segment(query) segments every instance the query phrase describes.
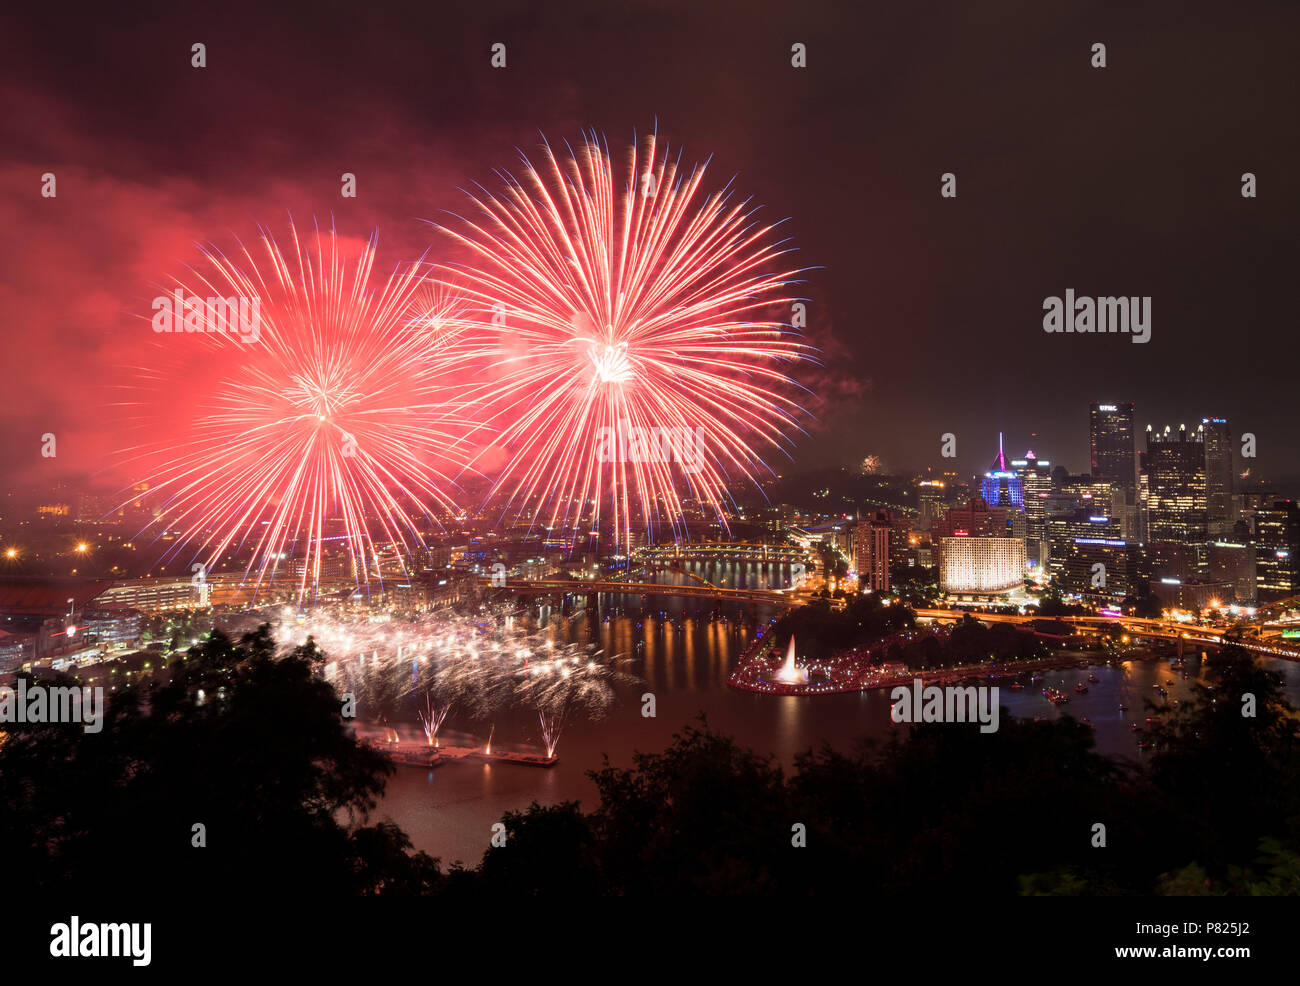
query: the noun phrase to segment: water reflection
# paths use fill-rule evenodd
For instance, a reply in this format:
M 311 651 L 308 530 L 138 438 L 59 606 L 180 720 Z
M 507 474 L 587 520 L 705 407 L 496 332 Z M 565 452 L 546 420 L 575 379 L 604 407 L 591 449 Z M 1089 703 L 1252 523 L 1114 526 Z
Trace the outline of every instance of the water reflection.
M 617 687 L 617 702 L 603 722 L 572 721 L 558 748 L 559 764 L 551 769 L 466 763 L 443 766 L 432 772 L 400 768 L 378 813 L 390 816 L 408 832 L 417 847 L 444 859 L 477 862 L 488 845 L 491 825 L 505 812 L 567 799 L 594 805 L 595 789 L 586 771 L 599 769 L 606 753 L 614 764 L 629 767 L 634 750 L 661 751 L 678 731 L 704 713 L 710 726 L 791 768 L 796 754 L 828 744 L 848 753 L 865 737 L 882 738 L 898 727 L 891 722 L 887 691 L 808 697 L 770 696 L 732 690 L 724 684 L 727 673 L 758 627 L 777 614 L 760 606 L 716 607 L 702 600 L 602 597 L 593 609 L 542 607 L 536 617 L 556 641 L 593 643 L 609 654 L 630 654 L 629 671 L 644 681 Z M 1022 675 L 1023 691 L 1012 692 L 1007 679 L 989 682 L 1000 686 L 999 701 L 1011 715 L 1026 718 L 1088 717 L 1095 724 L 1097 748 L 1111 757 L 1141 758 L 1131 725 L 1143 721 L 1148 700 L 1161 704 L 1186 701 L 1201 671 L 1201 660 L 1191 658 L 1186 679 L 1166 661 L 1136 661 L 1091 668 L 1098 681 L 1088 682 L 1089 669 L 1054 670 L 1034 686 Z M 730 585 L 788 584 L 790 566 L 698 566 L 697 575 L 727 577 Z M 1300 664 L 1267 662 L 1285 675 L 1291 703 L 1300 705 Z M 527 740 L 529 725 L 502 715 L 496 723 L 498 739 Z M 1071 701 L 1059 708 L 1045 700 L 1039 690 L 1048 684 L 1065 692 Z M 652 720 L 641 716 L 641 695 L 654 693 L 657 715 Z M 1080 681 L 1088 685 L 1087 694 L 1074 691 Z M 1166 688 L 1167 698 L 1157 695 L 1156 685 Z

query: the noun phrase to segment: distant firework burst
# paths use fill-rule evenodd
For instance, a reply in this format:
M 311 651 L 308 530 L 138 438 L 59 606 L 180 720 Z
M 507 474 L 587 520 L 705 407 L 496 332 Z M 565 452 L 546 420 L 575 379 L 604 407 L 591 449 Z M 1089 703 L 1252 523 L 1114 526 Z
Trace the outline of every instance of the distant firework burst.
M 512 517 L 581 537 L 608 528 L 625 548 L 633 526 L 644 526 L 651 538 L 665 523 L 677 538 L 685 533 L 683 500 L 693 500 L 726 525 L 728 480 L 757 481 L 769 472 L 761 455 L 785 448 L 802 412 L 786 369 L 814 354 L 790 323 L 795 299 L 787 293 L 800 271 L 786 267 L 789 250 L 745 201 L 733 201 L 728 189 L 706 195 L 704 165 L 684 171 L 651 139 L 629 154 L 620 176 L 606 144 L 593 133 L 577 151 L 559 156 L 547 145 L 538 168 L 524 158 L 522 180 L 503 174 L 504 191 L 470 194 L 478 213 L 446 229 L 473 256 L 465 266 L 443 266 L 448 285 L 463 293 L 471 310 L 464 323 L 489 363 L 475 400 L 484 408 L 495 445 L 506 448 L 505 463 L 491 492 Z
M 300 599 L 310 595 L 329 571 L 368 587 L 386 565 L 399 570 L 424 547 L 418 522 L 434 520 L 434 509 L 453 510 L 448 473 L 460 471 L 461 414 L 447 381 L 456 366 L 452 300 L 442 289 L 432 289 L 413 264 L 382 281 L 372 276 L 377 237 L 347 249 L 333 229 L 301 233 L 291 225 L 287 251 L 265 232 L 257 251 L 242 246 L 233 256 L 204 248 L 206 266 L 176 292 L 176 298 L 244 299 L 257 316 L 256 332 L 222 333 L 220 305 L 190 308 L 187 340 L 207 347 L 220 381 L 198 399 L 185 439 L 170 447 L 147 481 L 163 498 L 158 527 L 180 534 L 168 556 L 187 551 L 211 573 L 224 558 L 247 558 L 243 578 L 258 588 L 277 579 L 295 585 Z
M 861 463 L 861 470 L 864 475 L 876 475 L 880 473 L 884 470 L 884 464 L 882 459 L 877 455 L 872 454 L 865 457 Z

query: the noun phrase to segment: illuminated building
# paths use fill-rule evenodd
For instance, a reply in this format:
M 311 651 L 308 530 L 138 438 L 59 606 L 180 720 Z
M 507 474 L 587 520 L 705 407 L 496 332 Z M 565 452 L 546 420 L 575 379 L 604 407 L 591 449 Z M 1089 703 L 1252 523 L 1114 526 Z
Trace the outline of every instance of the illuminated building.
M 1139 538 L 1144 541 L 1150 541 L 1149 526 L 1149 476 L 1144 468 L 1139 474 L 1138 482 L 1137 506 Z
M 1123 537 L 1128 540 L 1141 542 L 1145 540 L 1142 509 L 1138 499 L 1140 493 L 1116 487 L 1111 489 L 1110 508 L 1110 515 L 1119 521 Z
M 1023 584 L 1025 569 L 1025 553 L 1023 540 L 1007 537 L 955 536 L 941 538 L 940 566 L 940 586 L 946 593 L 999 594 L 1013 590 Z
M 889 564 L 898 564 L 907 553 L 911 545 L 912 531 L 912 519 L 900 511 L 889 509 L 881 509 L 874 514 L 874 521 L 884 523 L 888 529 Z
M 1173 579 L 1180 581 L 1191 581 L 1201 578 L 1205 573 L 1205 546 L 1172 542 L 1153 542 L 1148 546 L 1152 563 L 1153 577 L 1158 579 L 1162 578 Z
M 935 562 L 942 568 L 943 540 L 950 537 L 1006 537 L 1008 530 L 1008 508 L 992 507 L 980 497 L 973 497 L 965 507 L 953 507 L 943 518 L 931 524 L 931 537 Z
M 1008 511 L 1003 508 L 993 507 L 981 498 L 977 497 L 970 500 L 967 506 L 951 508 L 942 520 L 936 522 L 931 526 L 932 536 L 940 538 L 953 535 L 959 532 L 966 536 L 1004 536 L 1006 532 Z
M 1096 480 L 1108 482 L 1133 494 L 1137 483 L 1137 464 L 1134 428 L 1134 406 L 1132 402 L 1114 404 L 1091 404 L 1090 411 L 1091 474 Z
M 121 647 L 140 642 L 142 621 L 140 612 L 129 608 L 116 608 L 114 609 L 88 609 L 75 616 L 81 631 L 87 641 L 101 644 L 110 647 Z
M 1076 506 L 1094 515 L 1104 515 L 1116 519 L 1122 538 L 1132 541 L 1142 541 L 1139 515 L 1137 484 L 1126 486 L 1113 480 L 1090 474 L 1081 476 L 1069 476 L 1061 483 L 1059 492 L 1073 494 L 1076 499 Z
M 1046 498 L 1052 493 L 1051 461 L 1038 459 L 1033 451 L 1029 449 L 1023 459 L 1012 460 L 1011 465 L 1021 479 L 1023 494 L 1023 506 L 1026 524 L 1026 555 L 1029 563 L 1041 566 L 1047 564 L 1048 552 L 1046 541 Z
M 1258 600 L 1266 602 L 1289 597 L 1300 591 L 1300 580 L 1297 576 L 1297 558 L 1300 554 L 1300 514 L 1294 501 L 1287 499 L 1276 499 L 1271 508 L 1256 508 L 1254 517 L 1255 533 L 1252 542 L 1256 550 Z
M 316 574 L 315 566 L 319 563 L 319 578 L 352 578 L 352 566 L 346 556 L 340 554 L 331 556 L 322 553 L 322 557 L 309 560 L 304 558 L 291 558 L 285 567 L 287 576 L 290 580 L 299 580 L 305 575 L 313 578 Z M 401 574 L 400 563 L 393 574 Z M 376 570 L 371 574 L 379 574 Z M 385 577 L 390 573 L 384 572 Z
M 1087 598 L 1097 603 L 1117 603 L 1129 596 L 1139 596 L 1150 577 L 1141 545 L 1116 538 L 1075 538 L 1071 544 L 1064 560 L 1062 587 L 1067 592 Z
M 985 502 L 993 506 L 1023 509 L 1024 505 L 1023 478 L 1011 468 L 1003 450 L 1003 436 L 999 432 L 999 450 L 993 462 L 981 481 L 981 495 Z
M 0 674 L 7 674 L 16 671 L 24 665 L 34 660 L 35 655 L 36 635 L 15 633 L 0 629 Z
M 1090 475 L 1070 476 L 1060 485 L 1059 493 L 1072 495 L 1075 499 L 1076 509 L 1083 509 L 1094 515 L 1116 516 L 1112 510 L 1112 494 L 1113 484 L 1111 480 L 1100 479 Z
M 943 517 L 946 512 L 948 504 L 948 494 L 946 481 L 925 479 L 918 483 L 918 495 L 921 523 L 926 524 Z
M 1184 581 L 1172 578 L 1154 579 L 1150 582 L 1151 593 L 1168 606 L 1190 611 L 1204 610 L 1230 605 L 1235 586 L 1230 582 L 1203 580 Z
M 202 604 L 202 587 L 188 579 L 145 578 L 115 583 L 94 598 L 96 608 L 128 608 L 151 614 L 177 609 L 187 609 Z
M 1189 433 L 1182 425 L 1177 433 L 1172 433 L 1168 426 L 1161 432 L 1154 432 L 1148 425 L 1145 464 L 1148 480 L 1148 539 L 1153 542 L 1199 543 L 1207 540 L 1206 466 L 1204 432 L 1201 428 Z
M 1076 540 L 1094 541 L 1098 539 L 1121 540 L 1119 524 L 1112 518 L 1092 513 L 1087 509 L 1077 509 L 1069 513 L 1050 515 L 1046 521 L 1048 552 L 1048 572 L 1064 586 L 1067 562 L 1071 556 Z
M 859 524 L 854 531 L 854 567 L 858 575 L 860 588 L 874 592 L 887 592 L 890 587 L 890 537 L 892 529 L 892 516 L 889 510 L 881 510 L 870 520 Z
M 1227 601 L 1247 606 L 1254 606 L 1258 600 L 1256 580 L 1256 555 L 1254 547 L 1245 543 L 1213 542 L 1208 545 L 1208 572 L 1210 580 L 1231 583 L 1235 586 L 1234 598 Z
M 1204 435 L 1206 476 L 1207 523 L 1210 535 L 1222 536 L 1231 532 L 1236 518 L 1233 501 L 1233 450 L 1232 439 L 1226 418 L 1204 418 L 1201 423 Z

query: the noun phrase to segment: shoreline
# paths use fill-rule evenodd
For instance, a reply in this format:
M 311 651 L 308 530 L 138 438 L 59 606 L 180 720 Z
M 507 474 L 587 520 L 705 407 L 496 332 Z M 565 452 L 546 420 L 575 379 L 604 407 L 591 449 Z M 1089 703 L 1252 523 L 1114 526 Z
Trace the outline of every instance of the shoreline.
M 896 666 L 861 666 L 852 651 L 835 655 L 826 662 L 807 665 L 805 669 L 820 676 L 815 682 L 779 682 L 765 676 L 773 674 L 778 664 L 769 657 L 772 647 L 764 645 L 755 649 L 755 653 L 742 655 L 726 682 L 729 687 L 757 694 L 808 696 L 870 691 L 912 684 L 918 677 L 924 686 L 935 685 L 944 686 L 979 678 L 1012 679 L 1033 672 L 1097 666 L 1128 661 L 1157 661 L 1170 659 L 1149 651 L 1127 655 L 1109 656 L 1100 651 L 1079 651 L 1023 661 L 981 662 L 934 669 L 901 669 Z

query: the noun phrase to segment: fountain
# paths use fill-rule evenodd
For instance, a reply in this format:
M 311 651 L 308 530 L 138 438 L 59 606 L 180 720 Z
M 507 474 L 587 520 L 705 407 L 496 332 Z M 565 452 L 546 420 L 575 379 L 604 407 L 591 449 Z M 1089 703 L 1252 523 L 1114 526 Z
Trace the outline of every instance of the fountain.
M 807 684 L 809 680 L 809 671 L 805 668 L 797 667 L 795 663 L 795 642 L 793 634 L 788 644 L 786 659 L 784 664 L 776 675 L 776 680 L 786 684 Z

